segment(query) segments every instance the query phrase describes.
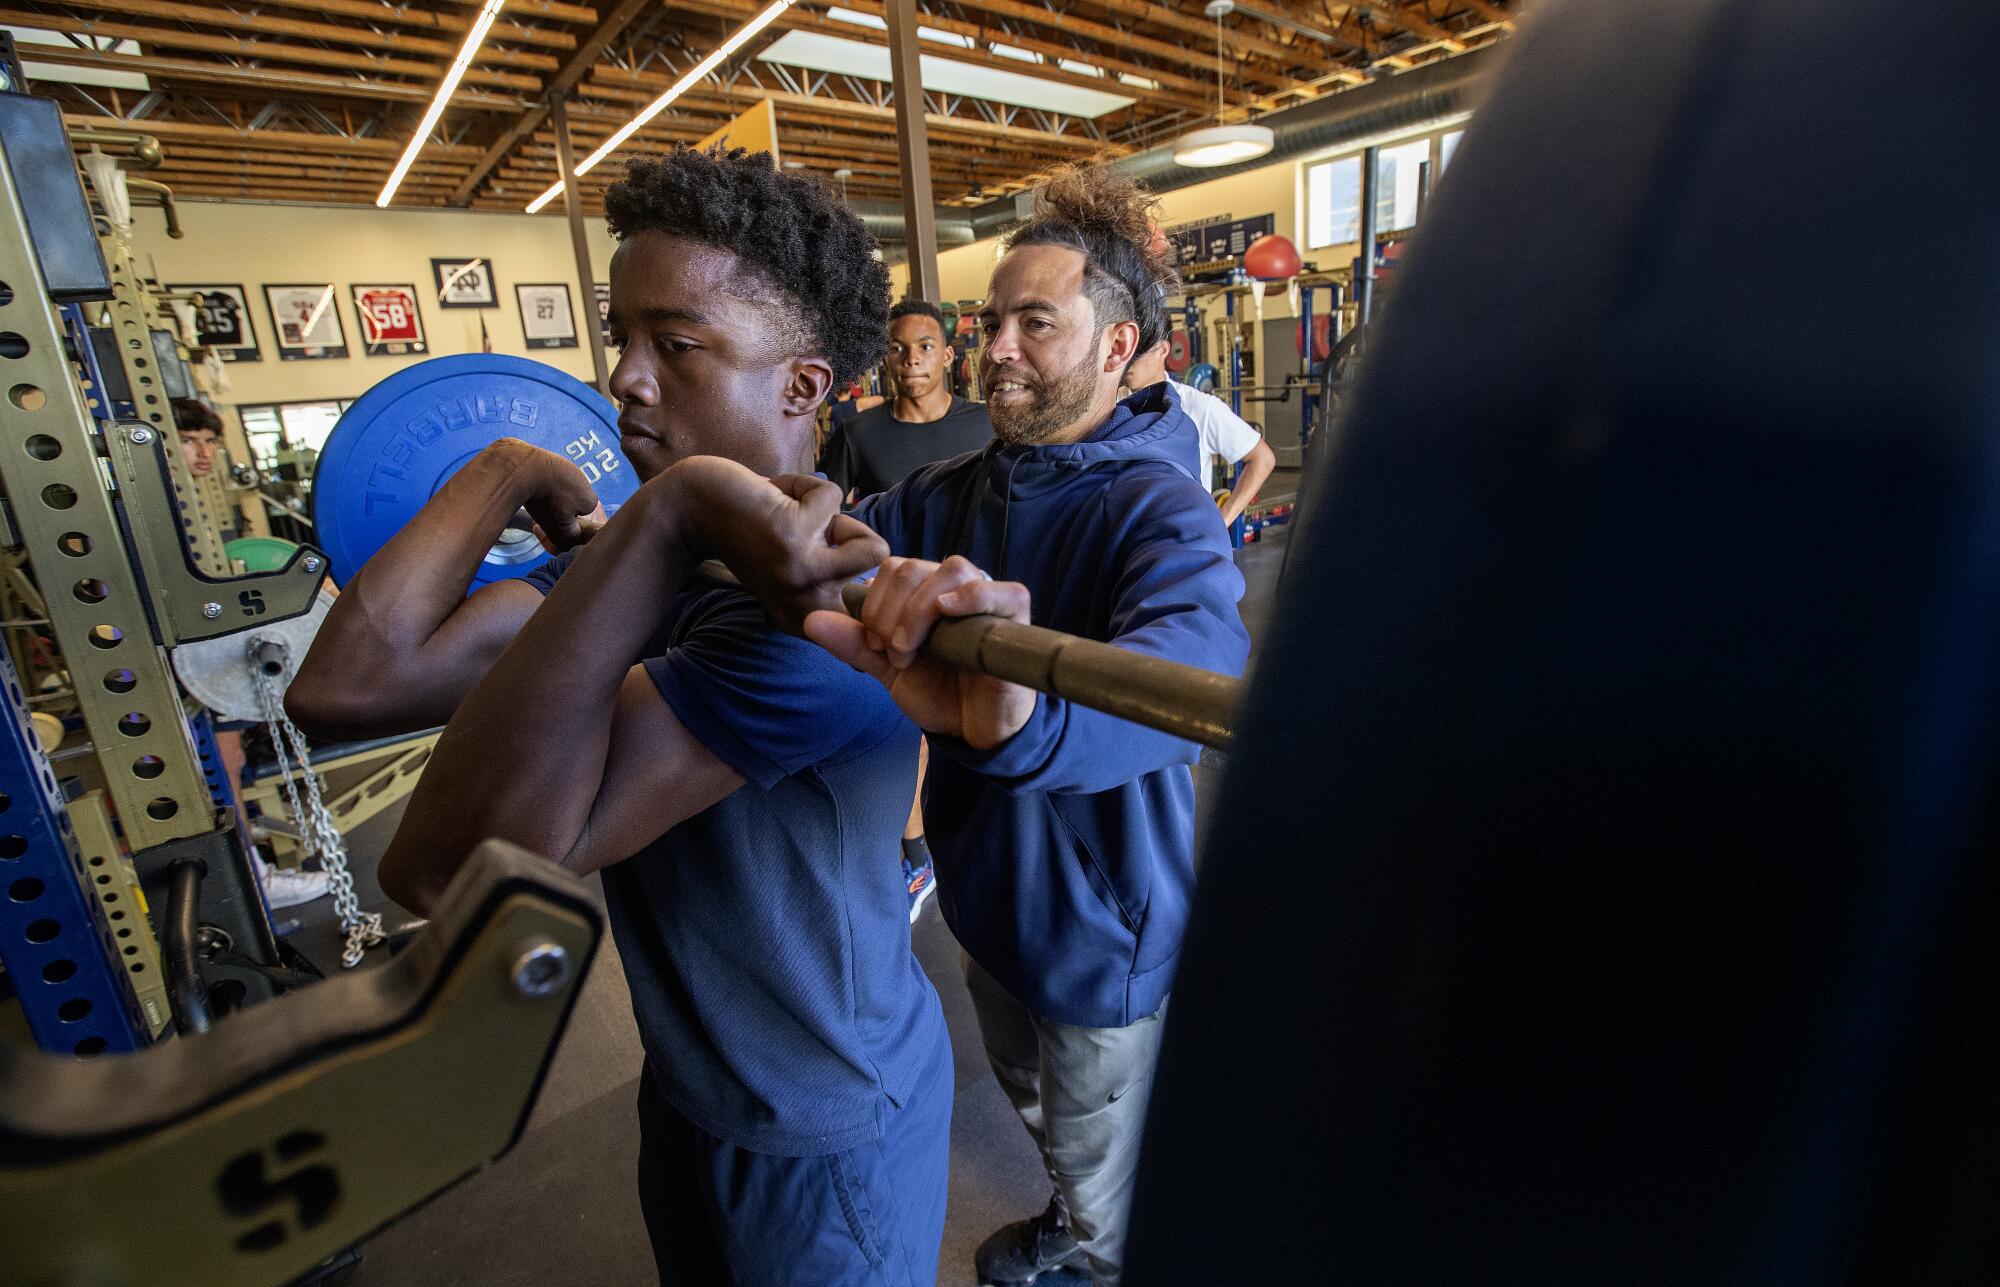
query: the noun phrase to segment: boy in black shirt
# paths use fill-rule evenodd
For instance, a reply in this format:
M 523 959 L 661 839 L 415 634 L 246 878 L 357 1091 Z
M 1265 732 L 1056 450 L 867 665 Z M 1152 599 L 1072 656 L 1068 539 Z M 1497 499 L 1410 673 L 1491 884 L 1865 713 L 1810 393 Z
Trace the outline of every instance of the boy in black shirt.
M 948 380 L 955 354 L 946 337 L 942 313 L 928 302 L 907 298 L 892 309 L 886 362 L 896 386 L 895 399 L 854 416 L 830 432 L 819 468 L 854 499 L 884 492 L 924 465 L 983 449 L 993 436 L 984 404 L 954 397 Z
M 955 397 L 949 380 L 956 354 L 948 342 L 942 312 L 927 301 L 906 298 L 891 310 L 886 362 L 894 381 L 896 398 L 837 423 L 828 436 L 818 467 L 842 489 L 849 502 L 886 491 L 925 465 L 983 449 L 994 435 L 984 404 Z M 925 900 L 935 891 L 935 873 L 925 837 L 921 808 L 922 786 L 929 750 L 924 745 L 919 763 L 917 800 L 913 801 L 902 845 L 903 872 L 910 898 L 910 916 L 913 924 Z

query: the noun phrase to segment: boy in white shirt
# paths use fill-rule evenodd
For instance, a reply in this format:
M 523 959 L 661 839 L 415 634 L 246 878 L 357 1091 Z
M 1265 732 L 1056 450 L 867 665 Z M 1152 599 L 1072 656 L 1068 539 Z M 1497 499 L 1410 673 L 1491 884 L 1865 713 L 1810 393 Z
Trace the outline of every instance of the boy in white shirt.
M 1221 508 L 1224 525 L 1232 524 L 1255 498 L 1275 467 L 1275 454 L 1259 432 L 1233 411 L 1226 402 L 1212 395 L 1177 381 L 1172 390 L 1183 411 L 1197 426 L 1201 448 L 1195 471 L 1197 480 L 1209 486 L 1211 458 L 1219 455 L 1232 466 L 1241 461 L 1244 471 L 1231 488 L 1228 501 Z M 1170 346 L 1163 341 L 1135 358 L 1127 369 L 1125 384 L 1134 393 L 1166 379 L 1165 360 Z

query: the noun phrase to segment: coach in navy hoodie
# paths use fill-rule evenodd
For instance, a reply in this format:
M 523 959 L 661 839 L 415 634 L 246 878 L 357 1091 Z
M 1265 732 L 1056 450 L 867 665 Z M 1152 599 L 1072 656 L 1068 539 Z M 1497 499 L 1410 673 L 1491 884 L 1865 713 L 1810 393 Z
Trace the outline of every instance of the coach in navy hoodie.
M 1117 1283 L 1138 1146 L 1158 1040 L 1193 889 L 1193 744 L 918 655 L 916 650 L 938 618 L 991 612 L 1217 671 L 1240 673 L 1249 644 L 1236 607 L 1243 588 L 1216 505 L 1190 471 L 1197 431 L 1162 385 L 1116 401 L 1130 359 L 1164 337 L 1171 270 L 1153 248 L 1148 196 L 1104 169 L 1084 169 L 1063 174 L 1040 193 L 1035 217 L 1011 234 L 983 310 L 982 377 L 997 440 L 982 451 L 928 467 L 853 512 L 896 553 L 879 568 L 860 621 L 803 606 L 829 588 L 796 586 L 785 566 L 809 561 L 774 531 L 769 558 L 736 569 L 775 613 L 886 686 L 901 709 L 933 738 L 924 812 L 936 859 L 942 911 L 968 953 L 967 978 L 992 1066 L 1044 1156 L 1055 1193 L 1046 1211 L 993 1234 L 976 1256 L 982 1283 L 1022 1283 L 1055 1266 L 1088 1266 L 1098 1284 Z M 770 488 L 767 504 L 740 517 L 754 527 L 796 505 Z
M 1013 736 L 987 750 L 942 738 L 924 810 L 939 864 L 941 909 L 973 961 L 1035 1014 L 1070 1026 L 1123 1027 L 1157 1013 L 1168 995 L 1192 886 L 1194 744 L 1062 700 L 1043 696 Z M 1185 471 L 1197 430 L 1160 385 L 1117 404 L 1102 425 L 1080 442 L 1042 445 L 995 443 L 983 452 L 929 467 L 854 512 L 895 550 L 962 557 L 1000 581 L 1028 586 L 1034 624 L 1211 669 L 1240 672 L 1248 644 L 1236 607 L 1243 588 L 1214 502 Z

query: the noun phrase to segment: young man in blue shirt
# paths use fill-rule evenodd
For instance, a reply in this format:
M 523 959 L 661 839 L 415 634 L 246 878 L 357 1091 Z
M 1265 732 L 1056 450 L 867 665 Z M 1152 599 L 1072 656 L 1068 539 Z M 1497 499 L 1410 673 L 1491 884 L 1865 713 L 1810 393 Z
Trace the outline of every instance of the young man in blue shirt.
M 1117 400 L 1128 363 L 1164 336 L 1172 270 L 1154 250 L 1149 197 L 1107 169 L 1064 173 L 1039 193 L 1035 215 L 1009 236 L 984 308 L 983 384 L 998 441 L 982 453 L 931 466 L 853 511 L 899 555 L 880 566 L 860 621 L 812 607 L 827 591 L 811 577 L 815 547 L 792 538 L 789 555 L 731 564 L 784 619 L 883 684 L 932 742 L 924 811 L 939 872 L 940 906 L 968 954 L 967 977 L 992 1066 L 1042 1153 L 1056 1191 L 1047 1211 L 990 1237 L 977 1256 L 982 1283 L 1025 1283 L 1050 1267 L 1087 1264 L 1099 1285 L 1118 1282 L 1139 1140 L 1164 1013 L 1193 887 L 1193 744 L 918 655 L 917 649 L 939 618 L 990 612 L 1234 675 L 1246 663 L 1249 641 L 1236 607 L 1243 589 L 1216 506 L 1193 472 L 1197 430 L 1160 385 Z M 795 479 L 738 515 L 740 526 L 770 525 L 761 553 L 784 548 L 807 500 L 823 509 L 834 486 Z
M 380 869 L 383 888 L 412 909 L 426 910 L 479 839 L 503 836 L 582 872 L 600 870 L 647 1060 L 640 1080 L 640 1199 L 666 1284 L 933 1283 L 944 1215 L 951 1092 L 950 1050 L 937 997 L 909 949 L 906 897 L 893 859 L 908 807 L 918 734 L 878 686 L 804 640 L 778 632 L 748 595 L 693 579 L 704 557 L 752 558 L 727 520 L 730 487 L 810 466 L 817 406 L 881 351 L 887 311 L 887 278 L 859 221 L 816 184 L 775 171 L 766 155 L 679 152 L 633 163 L 605 204 L 619 247 L 611 266 L 610 324 L 622 352 L 612 379 L 625 457 L 647 481 L 599 533 L 529 577 L 464 595 L 484 552 L 522 504 L 555 544 L 575 543 L 596 499 L 567 460 L 514 442 L 495 445 L 463 468 L 347 586 L 289 695 L 300 723 L 348 735 L 450 719 Z M 837 494 L 785 534 L 830 578 L 874 565 L 884 547 L 838 512 Z

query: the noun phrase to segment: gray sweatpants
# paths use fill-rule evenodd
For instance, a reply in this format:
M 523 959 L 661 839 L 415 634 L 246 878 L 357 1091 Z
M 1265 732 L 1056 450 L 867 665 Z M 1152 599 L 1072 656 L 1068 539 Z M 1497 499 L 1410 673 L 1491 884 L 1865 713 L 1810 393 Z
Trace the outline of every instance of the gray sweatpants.
M 1034 1015 L 967 956 L 965 974 L 991 1066 L 1040 1151 L 1068 1226 L 1087 1254 L 1097 1287 L 1116 1287 L 1119 1281 L 1142 1130 L 1159 1048 L 1165 1005 L 1154 1015 L 1119 1029 L 1064 1025 Z

